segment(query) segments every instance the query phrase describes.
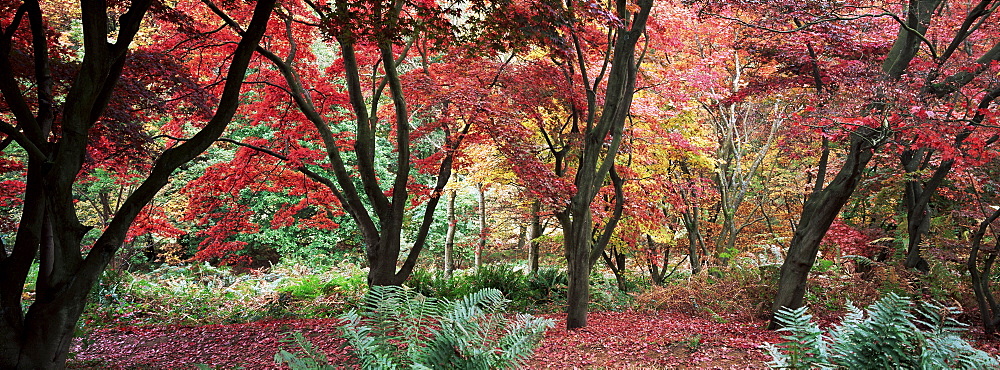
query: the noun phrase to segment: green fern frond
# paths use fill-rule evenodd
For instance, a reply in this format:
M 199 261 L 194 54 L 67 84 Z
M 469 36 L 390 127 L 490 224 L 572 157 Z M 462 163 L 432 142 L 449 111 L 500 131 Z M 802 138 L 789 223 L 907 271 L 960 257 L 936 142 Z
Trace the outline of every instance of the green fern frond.
M 782 360 L 774 362 L 781 367 L 797 369 L 822 368 L 827 367 L 827 358 L 828 348 L 822 330 L 812 320 L 812 315 L 806 313 L 807 307 L 801 307 L 797 309 L 782 308 L 774 316 L 782 326 L 780 331 L 789 333 L 782 337 L 788 341 L 779 345 L 786 355 Z
M 803 308 L 795 310 L 780 310 L 775 316 L 789 334 L 783 337 L 791 342 L 764 346 L 772 357 L 771 366 L 779 368 L 794 368 L 831 367 L 851 369 L 990 369 L 1000 367 L 997 359 L 984 352 L 975 349 L 957 335 L 967 326 L 955 320 L 958 310 L 933 303 L 923 303 L 915 307 L 908 298 L 890 294 L 862 310 L 848 303 L 849 312 L 840 324 L 831 329 L 829 337 L 825 339 Z M 829 340 L 829 351 L 823 351 L 824 345 Z
M 484 289 L 453 301 L 425 297 L 409 289 L 397 287 L 373 287 L 365 302 L 366 310 L 359 313 L 353 311 L 341 316 L 345 323 L 341 330 L 365 369 L 384 368 L 392 369 L 407 367 L 418 369 L 479 369 L 514 368 L 521 365 L 530 355 L 547 329 L 554 324 L 549 320 L 539 319 L 526 315 L 520 315 L 511 320 L 500 314 L 508 301 L 498 289 Z

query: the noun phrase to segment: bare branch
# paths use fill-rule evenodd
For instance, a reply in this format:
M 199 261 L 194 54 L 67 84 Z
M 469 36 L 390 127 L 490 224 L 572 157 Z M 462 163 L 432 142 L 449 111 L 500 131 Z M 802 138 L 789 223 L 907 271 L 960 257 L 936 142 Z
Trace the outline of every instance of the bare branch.
M 794 33 L 808 29 L 815 25 L 829 22 L 846 21 L 868 18 L 874 18 L 889 17 L 896 21 L 900 26 L 916 36 L 928 47 L 929 51 L 934 59 L 938 59 L 938 57 L 935 46 L 922 34 L 908 25 L 896 14 L 889 12 L 866 14 L 848 15 L 832 14 L 822 18 L 807 22 L 803 22 L 795 27 L 790 29 L 777 29 L 747 22 L 735 17 L 727 16 L 715 13 L 706 12 L 705 14 L 723 19 L 732 21 L 747 27 L 775 33 L 786 34 Z

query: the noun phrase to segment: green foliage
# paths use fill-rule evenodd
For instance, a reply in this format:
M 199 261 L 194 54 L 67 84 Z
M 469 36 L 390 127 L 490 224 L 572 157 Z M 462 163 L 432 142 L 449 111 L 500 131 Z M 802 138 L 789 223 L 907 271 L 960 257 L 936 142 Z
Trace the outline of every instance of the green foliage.
M 812 269 L 813 272 L 818 273 L 823 273 L 830 272 L 836 265 L 834 261 L 830 260 L 822 259 L 817 260 Z
M 458 270 L 454 271 L 451 277 L 446 277 L 442 270 L 415 270 L 405 284 L 419 293 L 430 297 L 456 299 L 472 292 L 487 288 L 499 290 L 508 298 L 517 301 L 524 300 L 528 295 L 525 275 L 519 267 L 507 264 L 488 264 L 475 269 Z
M 309 275 L 292 281 L 290 285 L 283 286 L 278 288 L 278 292 L 287 293 L 294 299 L 312 300 L 322 295 L 332 292 L 336 284 L 325 282 L 315 275 Z
M 516 368 L 527 360 L 537 345 L 546 329 L 554 325 L 551 320 L 536 318 L 529 315 L 517 315 L 512 318 L 499 314 L 508 301 L 498 289 L 484 289 L 453 301 L 446 299 L 428 298 L 407 288 L 378 286 L 371 289 L 365 301 L 365 310 L 361 312 L 352 311 L 342 316 L 346 323 L 342 328 L 342 333 L 354 350 L 364 369 L 391 369 L 404 368 L 431 369 L 459 368 L 466 369 Z
M 467 277 L 473 290 L 486 289 L 495 289 L 500 291 L 506 296 L 512 299 L 521 299 L 525 290 L 525 274 L 515 266 L 507 264 L 489 264 L 477 268 L 472 274 Z
M 805 369 L 817 367 L 823 368 L 831 366 L 826 362 L 829 355 L 828 345 L 821 329 L 812 320 L 813 316 L 806 313 L 807 306 L 796 309 L 783 309 L 775 314 L 784 327 L 778 330 L 790 333 L 782 337 L 788 341 L 775 346 L 767 347 L 773 358 L 772 367 L 782 368 Z M 776 350 L 780 347 L 781 351 Z
M 736 248 L 728 248 L 724 251 L 719 253 L 718 257 L 723 260 L 728 260 L 733 258 L 739 255 L 740 254 L 740 250 Z
M 925 287 L 927 292 L 933 299 L 943 301 L 955 300 L 961 302 L 968 302 L 974 299 L 970 291 L 967 278 L 967 273 L 963 273 L 966 269 L 964 263 L 956 263 L 945 261 L 931 264 L 928 273 L 915 275 L 920 279 L 920 287 Z
M 405 284 L 421 294 L 430 297 L 454 299 L 465 295 L 473 290 L 468 278 L 462 271 L 455 271 L 451 277 L 446 276 L 442 270 L 430 270 L 422 269 L 420 270 L 415 270 Z
M 593 309 L 607 311 L 623 311 L 634 307 L 635 299 L 630 295 L 620 290 L 613 276 L 606 276 L 597 270 L 591 273 L 590 280 L 591 305 Z
M 955 320 L 953 316 L 959 313 L 957 309 L 944 307 L 934 303 L 924 303 L 914 306 L 909 299 L 895 294 L 890 294 L 862 310 L 852 305 L 848 306 L 850 311 L 841 322 L 829 331 L 829 337 L 824 336 L 823 332 L 806 312 L 806 307 L 794 310 L 783 309 L 776 313 L 776 319 L 785 327 L 779 330 L 790 333 L 783 337 L 788 341 L 777 346 L 765 345 L 772 358 L 771 367 L 799 369 L 818 368 L 879 369 L 884 368 L 907 369 L 978 369 L 997 368 L 1000 364 L 997 359 L 982 351 L 975 349 L 959 336 L 965 325 Z
M 535 303 L 550 303 L 564 298 L 568 285 L 568 279 L 565 271 L 563 270 L 551 267 L 541 267 L 535 272 L 530 274 L 525 281 L 528 295 Z
M 565 301 L 568 284 L 565 270 L 553 267 L 542 267 L 536 272 L 525 275 L 521 267 L 507 264 L 489 264 L 476 269 L 456 270 L 449 279 L 441 270 L 416 270 L 404 284 L 424 296 L 439 298 L 455 299 L 472 292 L 487 288 L 500 290 L 512 302 L 512 306 L 520 310 L 535 312 L 546 312 L 561 309 Z M 634 297 L 619 290 L 614 279 L 595 272 L 591 277 L 591 301 L 596 310 L 619 310 L 634 307 Z M 634 280 L 629 280 L 630 284 L 637 286 Z
M 269 318 L 300 317 L 329 317 L 344 311 L 349 306 L 361 300 L 367 288 L 366 273 L 355 265 L 345 264 L 334 266 L 309 266 L 291 261 L 264 270 L 241 274 L 234 273 L 231 269 L 201 264 L 177 266 L 165 266 L 147 273 L 107 271 L 94 289 L 83 319 L 89 327 L 160 324 L 183 324 L 192 325 L 247 322 Z

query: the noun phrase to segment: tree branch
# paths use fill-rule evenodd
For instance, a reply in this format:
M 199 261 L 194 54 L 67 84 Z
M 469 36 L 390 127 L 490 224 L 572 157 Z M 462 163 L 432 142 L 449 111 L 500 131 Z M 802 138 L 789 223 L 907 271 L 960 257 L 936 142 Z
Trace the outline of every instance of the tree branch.
M 21 132 L 18 129 L 4 121 L 0 120 L 0 133 L 8 134 L 8 140 L 14 140 L 32 156 L 34 156 L 40 160 L 44 160 L 47 156 L 30 140 Z

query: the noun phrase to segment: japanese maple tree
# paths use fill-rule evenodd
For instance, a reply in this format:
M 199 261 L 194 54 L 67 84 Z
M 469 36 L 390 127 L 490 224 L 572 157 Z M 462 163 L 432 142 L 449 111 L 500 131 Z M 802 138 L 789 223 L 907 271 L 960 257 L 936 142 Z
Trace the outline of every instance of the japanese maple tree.
M 819 134 L 823 141 L 814 190 L 806 200 L 781 273 L 774 310 L 784 307 L 796 308 L 802 306 L 807 274 L 815 261 L 820 242 L 841 209 L 857 188 L 878 149 L 903 142 L 904 163 L 913 155 L 905 152 L 926 147 L 942 149 L 962 141 L 993 114 L 989 110 L 996 95 L 985 73 L 1000 54 L 1000 48 L 989 20 L 995 8 L 987 1 L 970 4 L 951 4 L 943 11 L 943 1 L 931 0 L 894 4 L 851 2 L 831 4 L 819 2 L 777 3 L 764 7 L 734 1 L 724 8 L 707 7 L 708 12 L 760 30 L 760 43 L 749 44 L 757 57 L 780 59 L 785 76 L 755 85 L 762 90 L 807 86 L 814 92 L 815 100 L 801 116 L 803 134 Z M 917 197 L 912 202 L 911 221 L 919 225 L 925 202 Z M 962 45 L 969 46 L 964 53 L 954 52 Z M 894 34 L 875 31 L 895 28 Z M 930 191 L 934 186 L 932 181 L 923 186 Z M 829 157 L 842 152 L 839 161 Z M 827 181 L 827 171 L 835 174 Z M 916 228 L 911 225 L 911 239 Z
M 83 0 L 76 6 L 51 6 L 32 1 L 4 1 L 1 7 L 3 32 L 0 36 L 0 90 L 4 95 L 0 109 L 0 131 L 4 136 L 4 150 L 11 150 L 15 143 L 24 153 L 16 159 L 23 163 L 25 188 L 19 195 L 22 201 L 13 245 L 0 251 L 0 368 L 61 368 L 64 364 L 73 334 L 90 290 L 126 238 L 129 226 L 169 179 L 173 171 L 202 152 L 217 139 L 237 111 L 242 83 L 257 42 L 263 37 L 274 1 L 262 0 L 251 6 L 236 7 L 248 29 L 241 35 L 228 34 L 220 49 L 197 56 L 185 56 L 170 48 L 180 44 L 171 35 L 188 42 L 197 32 L 185 4 L 173 9 L 160 2 L 140 1 L 125 3 Z M 141 70 L 172 63 L 193 61 L 228 63 L 225 81 L 206 91 L 216 107 L 187 142 L 159 150 L 138 186 L 119 206 L 87 253 L 81 242 L 88 228 L 79 221 L 73 187 L 81 178 L 80 173 L 94 149 L 106 150 L 109 142 L 129 138 L 113 134 L 115 125 L 142 118 L 121 114 L 143 109 L 146 99 L 169 93 L 174 84 L 184 84 L 184 77 L 146 82 L 147 94 L 122 94 L 130 76 L 156 76 Z M 22 292 L 35 257 L 39 262 L 35 301 L 24 312 Z M 71 32 L 76 13 L 81 21 L 82 50 L 71 52 L 59 40 L 59 35 Z M 150 22 L 171 31 L 160 34 L 163 38 L 146 36 Z M 120 151 L 121 156 L 145 162 L 138 151 Z M 161 63 L 141 64 L 144 54 Z M 134 46 L 149 53 L 129 50 Z

